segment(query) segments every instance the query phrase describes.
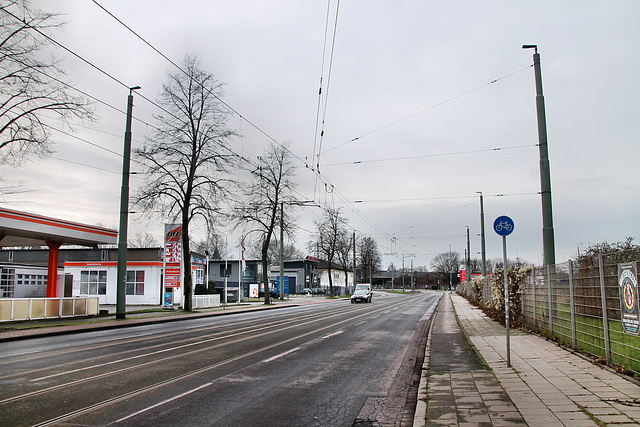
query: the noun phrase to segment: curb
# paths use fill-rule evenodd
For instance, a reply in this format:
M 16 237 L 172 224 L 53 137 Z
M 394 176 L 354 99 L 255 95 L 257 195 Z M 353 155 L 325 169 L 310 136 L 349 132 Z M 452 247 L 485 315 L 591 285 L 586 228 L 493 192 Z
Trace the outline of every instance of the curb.
M 164 323 L 168 323 L 187 320 L 214 317 L 234 314 L 261 311 L 273 309 L 282 309 L 290 307 L 297 307 L 304 304 L 289 304 L 287 305 L 280 305 L 253 307 L 234 310 L 218 311 L 206 313 L 197 313 L 180 315 L 173 317 L 165 317 L 126 319 L 122 321 L 99 323 L 91 323 L 63 326 L 45 327 L 38 330 L 32 329 L 24 329 L 17 332 L 4 332 L 0 333 L 0 342 L 8 342 L 26 339 L 65 335 L 78 333 L 98 331 Z M 9 336 L 1 336 L 5 334 Z
M 418 389 L 418 393 L 415 412 L 414 411 L 413 423 L 413 427 L 426 427 L 426 422 L 427 406 L 428 392 L 427 388 L 428 382 L 428 370 L 429 364 L 432 332 L 435 316 L 440 306 L 442 299 L 446 295 L 442 295 L 429 320 L 429 328 L 427 336 L 427 341 L 425 351 L 425 355 L 422 366 L 422 373 Z

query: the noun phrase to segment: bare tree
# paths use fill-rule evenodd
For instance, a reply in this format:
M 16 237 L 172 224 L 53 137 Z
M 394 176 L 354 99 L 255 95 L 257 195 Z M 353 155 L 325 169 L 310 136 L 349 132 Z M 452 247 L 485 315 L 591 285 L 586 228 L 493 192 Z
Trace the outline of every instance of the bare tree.
M 337 255 L 339 245 L 345 234 L 347 234 L 346 227 L 347 221 L 341 214 L 340 208 L 336 209 L 325 207 L 322 219 L 315 221 L 316 229 L 314 233 L 312 241 L 309 242 L 309 249 L 317 251 L 320 256 L 326 260 L 328 264 L 328 268 L 330 295 L 334 297 L 332 274 L 331 274 L 333 262 Z
M 457 252 L 445 252 L 436 255 L 431 262 L 431 266 L 434 272 L 438 273 L 444 278 L 449 278 L 453 283 L 457 277 L 458 270 L 461 262 L 461 255 Z
M 304 253 L 297 248 L 293 243 L 285 243 L 283 247 L 283 261 L 301 259 L 305 257 Z M 274 237 L 268 249 L 268 259 L 274 262 L 279 262 L 280 258 L 280 245 L 279 240 Z M 258 258 L 261 257 L 262 249 L 262 241 L 257 241 L 250 247 L 249 256 Z
M 348 273 L 349 267 L 352 263 L 353 247 L 353 234 L 345 231 L 339 241 L 337 246 L 336 257 L 339 263 L 344 267 L 345 271 L 345 289 L 349 290 L 348 289 Z M 355 284 L 355 276 L 354 278 L 354 286 Z
M 61 123 L 68 126 L 73 118 L 92 122 L 95 118 L 86 99 L 73 93 L 73 89 L 62 80 L 64 73 L 57 60 L 47 50 L 52 44 L 49 33 L 63 25 L 57 20 L 57 15 L 48 13 L 32 8 L 28 0 L 1 0 L 0 5 L 0 164 L 7 164 L 17 166 L 31 154 L 45 156 L 51 153 L 51 135 L 53 128 L 46 124 L 44 113 L 55 115 Z
M 377 246 L 377 242 L 371 237 L 363 237 L 358 244 L 358 260 L 360 268 L 363 269 L 365 278 L 369 272 L 369 283 L 372 283 L 372 273 L 380 268 L 382 260 Z
M 277 227 L 282 223 L 284 234 L 292 237 L 295 226 L 290 206 L 284 208 L 283 204 L 287 198 L 291 199 L 294 186 L 293 178 L 295 174 L 295 170 L 289 149 L 289 142 L 282 145 L 270 143 L 261 158 L 260 165 L 254 173 L 252 183 L 247 187 L 246 194 L 247 201 L 238 210 L 237 218 L 249 226 L 248 234 L 256 234 L 259 242 L 263 273 L 263 281 L 265 288 L 265 304 L 270 304 L 269 287 L 269 274 L 267 267 L 270 260 L 269 255 L 269 249 Z
M 229 113 L 220 100 L 222 95 L 222 85 L 213 75 L 202 70 L 197 56 L 186 55 L 181 72 L 169 73 L 157 101 L 164 109 L 155 118 L 158 123 L 158 129 L 143 147 L 135 150 L 138 159 L 145 165 L 148 178 L 134 199 L 146 212 L 157 212 L 165 218 L 181 221 L 182 229 L 182 247 L 185 271 L 190 273 L 190 245 L 189 224 L 196 218 L 203 219 L 211 228 L 221 214 L 221 204 L 229 194 L 229 188 L 233 183 L 227 178 L 228 170 L 237 157 L 227 147 L 228 140 L 236 134 L 226 126 Z M 193 290 L 191 273 L 184 275 L 184 309 L 191 312 Z
M 207 239 L 192 242 L 193 250 L 202 254 L 209 254 L 210 258 L 214 260 L 220 260 L 228 258 L 228 244 L 225 238 L 211 229 L 207 234 Z
M 137 248 L 148 248 L 159 247 L 160 245 L 157 239 L 149 232 L 143 233 L 136 233 L 134 237 L 130 238 L 128 242 L 128 247 Z

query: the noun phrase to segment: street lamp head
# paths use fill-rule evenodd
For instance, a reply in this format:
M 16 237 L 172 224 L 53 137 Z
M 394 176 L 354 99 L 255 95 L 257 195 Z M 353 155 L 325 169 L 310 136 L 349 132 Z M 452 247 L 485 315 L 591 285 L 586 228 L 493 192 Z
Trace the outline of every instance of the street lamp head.
M 130 93 L 131 95 L 134 90 L 136 90 L 141 89 L 141 86 L 136 86 L 128 88 L 130 89 Z
M 523 45 L 522 48 L 525 49 L 530 49 L 532 48 L 536 51 L 534 52 L 537 53 L 537 45 Z

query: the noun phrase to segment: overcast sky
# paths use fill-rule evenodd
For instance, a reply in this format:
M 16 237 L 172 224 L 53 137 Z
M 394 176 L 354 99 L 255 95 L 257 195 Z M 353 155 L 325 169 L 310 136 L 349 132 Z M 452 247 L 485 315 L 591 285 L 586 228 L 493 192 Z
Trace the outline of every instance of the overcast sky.
M 521 49 L 523 44 L 537 44 L 541 59 L 547 118 L 557 262 L 574 257 L 579 246 L 640 236 L 640 54 L 640 1 L 603 0 L 514 2 L 508 1 L 342 0 L 338 10 L 336 1 L 251 0 L 201 1 L 101 0 L 97 1 L 170 59 L 179 63 L 187 53 L 199 54 L 203 68 L 226 84 L 224 100 L 247 120 L 233 116 L 228 125 L 243 135 L 234 141 L 237 150 L 255 160 L 267 144 L 265 133 L 279 142 L 290 141 L 292 151 L 311 166 L 319 151 L 321 180 L 300 160 L 296 160 L 299 197 L 342 209 L 352 229 L 376 239 L 383 254 L 383 264 L 429 265 L 434 255 L 450 250 L 465 253 L 467 225 L 470 229 L 472 257 L 480 257 L 480 208 L 478 191 L 484 194 L 487 258 L 502 257 L 501 239 L 492 229 L 493 220 L 502 214 L 512 217 L 516 228 L 508 240 L 509 257 L 542 264 L 542 222 L 533 51 Z M 77 126 L 75 135 L 87 141 L 57 134 L 54 157 L 33 160 L 19 169 L 0 168 L 3 182 L 24 191 L 5 201 L 6 207 L 80 222 L 118 228 L 122 157 L 90 144 L 122 153 L 128 89 L 61 49 L 53 50 L 74 86 L 121 111 L 96 103 L 99 122 L 89 127 Z M 128 86 L 142 85 L 139 94 L 153 100 L 172 65 L 92 1 L 42 0 L 34 3 L 44 10 L 63 14 L 65 29 L 53 35 L 58 42 Z M 133 147 L 142 145 L 157 108 L 137 95 L 134 110 Z M 147 231 L 161 239 L 163 224 L 136 213 L 130 216 L 129 235 Z M 304 249 L 319 208 L 300 210 L 296 247 Z M 237 234 L 228 234 L 232 256 L 237 256 Z M 324 138 L 319 137 L 318 119 L 324 118 Z M 318 92 L 321 76 L 323 89 L 320 113 Z M 132 177 L 132 192 L 142 178 Z

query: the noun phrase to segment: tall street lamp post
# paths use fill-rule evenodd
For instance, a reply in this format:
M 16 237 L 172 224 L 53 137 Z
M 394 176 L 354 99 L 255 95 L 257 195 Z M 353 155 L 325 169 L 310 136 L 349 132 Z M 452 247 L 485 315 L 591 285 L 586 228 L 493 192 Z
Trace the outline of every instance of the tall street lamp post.
M 116 310 L 116 319 L 124 319 L 126 311 L 126 276 L 127 242 L 128 215 L 129 207 L 129 185 L 130 163 L 131 141 L 131 127 L 133 103 L 133 91 L 141 88 L 140 86 L 130 87 L 130 92 L 128 98 L 125 135 L 124 140 L 123 167 L 121 193 L 119 235 L 118 248 Z
M 522 49 L 535 49 L 533 54 L 536 90 L 536 102 L 539 140 L 540 173 L 543 223 L 543 241 L 544 265 L 555 265 L 555 251 L 551 188 L 550 170 L 548 150 L 545 107 L 542 84 L 540 56 L 537 50 L 537 45 L 523 45 Z
M 476 192 L 480 194 L 480 211 L 481 217 L 480 215 L 481 223 L 481 251 L 482 273 L 482 277 L 486 277 L 487 272 L 486 271 L 486 261 L 485 238 L 485 221 L 483 203 L 483 196 L 482 192 Z

